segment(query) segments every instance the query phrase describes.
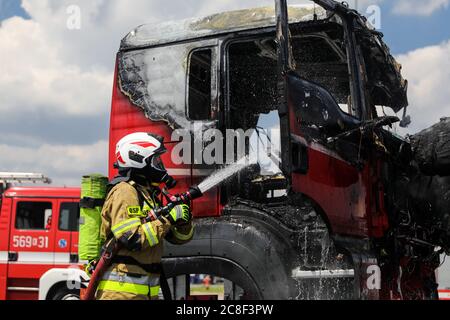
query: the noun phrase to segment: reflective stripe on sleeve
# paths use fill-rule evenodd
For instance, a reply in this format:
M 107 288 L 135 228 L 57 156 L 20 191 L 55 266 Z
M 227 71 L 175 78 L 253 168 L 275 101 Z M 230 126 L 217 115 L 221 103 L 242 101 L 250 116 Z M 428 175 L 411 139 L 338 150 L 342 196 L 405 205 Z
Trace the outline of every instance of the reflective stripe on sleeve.
M 173 229 L 173 233 L 176 238 L 183 241 L 190 240 L 192 238 L 194 230 L 194 226 L 192 226 L 188 234 L 185 234 L 178 232 L 176 228 Z
M 142 225 L 143 230 L 148 242 L 151 247 L 156 246 L 159 242 L 157 235 L 151 223 L 152 222 L 149 222 Z
M 111 230 L 116 238 L 120 237 L 121 235 L 130 230 L 141 225 L 141 222 L 139 218 L 132 218 L 123 221 L 115 225 L 111 228 Z

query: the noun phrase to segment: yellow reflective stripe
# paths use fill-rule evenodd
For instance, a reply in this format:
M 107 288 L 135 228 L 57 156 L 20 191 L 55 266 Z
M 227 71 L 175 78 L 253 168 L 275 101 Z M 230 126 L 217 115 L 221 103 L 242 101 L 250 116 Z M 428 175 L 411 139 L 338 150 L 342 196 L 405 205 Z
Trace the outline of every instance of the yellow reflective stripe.
M 156 232 L 155 232 L 151 223 L 152 222 L 149 222 L 142 225 L 144 233 L 150 246 L 152 247 L 157 245 L 159 242 Z
M 153 286 L 155 287 L 150 287 L 150 296 L 153 297 L 158 296 L 160 288 L 160 286 Z
M 149 286 L 147 285 L 136 284 L 130 283 L 123 283 L 115 281 L 114 281 L 102 280 L 104 281 L 100 281 L 98 286 L 98 290 L 104 290 L 120 292 L 125 292 L 135 294 L 144 295 L 148 295 L 149 291 Z
M 101 280 L 98 286 L 98 290 L 105 290 L 110 291 L 123 292 L 140 295 L 148 295 L 152 296 L 157 296 L 159 292 L 160 286 L 156 286 L 150 287 L 147 285 L 128 283 L 116 282 L 118 281 Z
M 190 240 L 192 238 L 194 230 L 194 228 L 192 225 L 190 232 L 187 234 L 185 234 L 178 232 L 176 228 L 173 229 L 173 233 L 176 238 L 183 241 Z
M 111 230 L 116 238 L 120 236 L 124 233 L 134 228 L 140 226 L 141 222 L 139 218 L 132 218 L 121 222 L 113 226 Z
M 154 207 L 149 206 L 147 203 L 146 201 L 143 206 L 143 210 L 142 208 L 143 214 L 148 215 L 148 214 L 152 209 Z

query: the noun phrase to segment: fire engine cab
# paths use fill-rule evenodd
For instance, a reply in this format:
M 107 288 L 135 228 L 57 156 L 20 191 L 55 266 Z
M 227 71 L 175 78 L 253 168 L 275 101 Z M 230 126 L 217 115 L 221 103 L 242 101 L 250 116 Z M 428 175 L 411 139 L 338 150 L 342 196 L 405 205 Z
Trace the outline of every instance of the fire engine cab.
M 14 187 L 12 183 L 51 183 L 50 179 L 41 174 L 13 173 L 0 173 L 0 300 L 26 300 L 45 299 L 56 300 L 79 299 L 79 278 L 86 275 L 78 268 L 78 225 L 80 188 L 20 187 Z

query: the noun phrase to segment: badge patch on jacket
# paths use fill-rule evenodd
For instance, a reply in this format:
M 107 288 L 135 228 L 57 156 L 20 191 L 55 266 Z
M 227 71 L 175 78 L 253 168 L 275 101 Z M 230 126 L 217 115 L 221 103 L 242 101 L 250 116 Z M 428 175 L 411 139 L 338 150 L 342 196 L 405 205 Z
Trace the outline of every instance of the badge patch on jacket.
M 131 206 L 127 207 L 128 216 L 133 217 L 143 217 L 146 215 L 140 210 L 142 209 L 138 206 Z

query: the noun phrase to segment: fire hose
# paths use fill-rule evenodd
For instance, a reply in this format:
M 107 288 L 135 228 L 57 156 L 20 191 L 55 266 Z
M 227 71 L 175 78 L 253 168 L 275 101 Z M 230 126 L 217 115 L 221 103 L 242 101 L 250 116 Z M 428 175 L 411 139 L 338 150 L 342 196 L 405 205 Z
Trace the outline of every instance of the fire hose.
M 107 241 L 102 250 L 100 258 L 95 265 L 95 268 L 91 276 L 88 286 L 85 290 L 80 300 L 94 300 L 96 289 L 97 291 L 98 284 L 105 271 L 110 265 L 113 258 L 119 251 L 122 247 L 115 237 L 113 237 L 108 241 Z M 170 195 L 163 192 L 169 203 L 165 206 L 153 209 L 145 219 L 145 222 L 150 222 L 162 216 L 162 217 L 167 216 L 174 207 L 181 204 L 187 203 L 202 196 L 203 194 L 197 186 L 191 186 L 187 192 L 177 195 Z

